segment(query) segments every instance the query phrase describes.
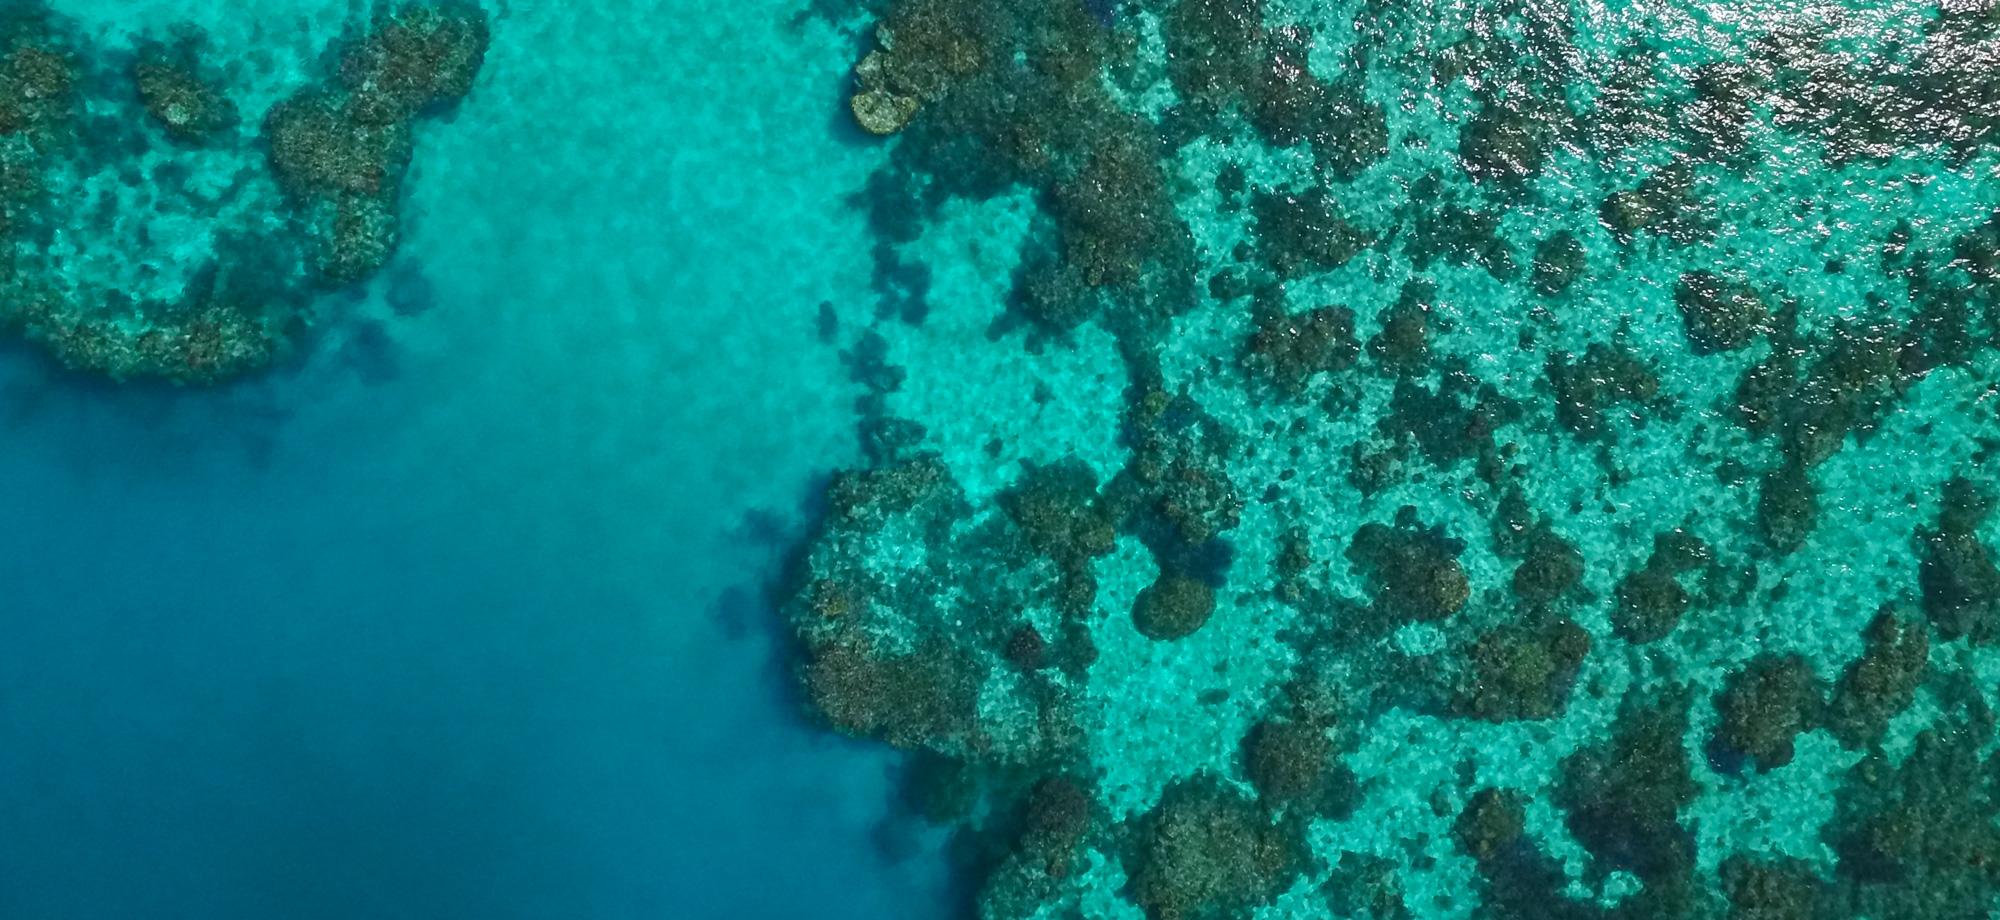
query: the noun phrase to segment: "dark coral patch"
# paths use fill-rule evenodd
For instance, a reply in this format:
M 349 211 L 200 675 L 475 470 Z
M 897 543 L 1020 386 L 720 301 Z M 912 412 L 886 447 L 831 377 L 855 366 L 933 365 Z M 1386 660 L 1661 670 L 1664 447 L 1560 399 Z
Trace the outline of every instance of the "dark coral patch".
M 1709 271 L 1698 271 L 1684 274 L 1676 285 L 1674 299 L 1683 319 L 1688 340 L 1698 354 L 1733 351 L 1747 346 L 1765 331 L 1772 313 L 1760 294 L 1742 281 L 1726 278 Z
M 1729 770 L 1746 761 L 1760 772 L 1790 764 L 1794 753 L 1794 738 L 1818 720 L 1821 703 L 1818 683 L 1806 661 L 1801 656 L 1764 653 L 1752 659 L 1730 677 L 1716 700 L 1719 719 L 1711 744 L 1711 758 Z
M 1135 847 L 1127 859 L 1131 898 L 1154 920 L 1240 917 L 1278 897 L 1308 865 L 1309 857 L 1298 827 L 1272 819 L 1253 802 L 1212 777 L 1204 776 L 1171 785 L 1153 808 L 1134 823 Z
M 1435 620 L 1450 616 L 1464 606 L 1471 595 L 1468 577 L 1458 558 L 1463 546 L 1438 530 L 1419 527 L 1413 522 L 1392 526 L 1375 523 L 1364 524 L 1352 537 L 1346 556 L 1367 575 L 1376 609 L 1395 619 Z
M 1919 576 L 1925 612 L 1944 639 L 1968 638 L 1979 644 L 2000 637 L 2000 568 L 1975 530 L 1990 514 L 1991 500 L 1969 481 L 1961 478 L 1946 483 L 1937 529 L 1919 534 L 1923 552 Z
M 1204 582 L 1180 573 L 1164 573 L 1137 596 L 1132 611 L 1133 623 L 1140 633 L 1152 639 L 1165 641 L 1183 638 L 1200 629 L 1215 611 L 1215 590 Z
M 1580 666 L 1592 647 L 1589 634 L 1569 621 L 1555 621 L 1538 628 L 1515 624 L 1503 625 L 1479 637 L 1468 654 L 1468 663 L 1453 705 L 1455 713 L 1491 722 L 1550 718 L 1562 715 Z

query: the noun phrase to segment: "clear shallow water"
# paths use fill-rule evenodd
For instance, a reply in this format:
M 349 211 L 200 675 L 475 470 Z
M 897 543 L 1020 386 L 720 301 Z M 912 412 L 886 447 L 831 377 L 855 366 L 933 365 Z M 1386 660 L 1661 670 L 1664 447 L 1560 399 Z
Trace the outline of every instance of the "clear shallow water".
M 866 241 L 842 241 L 840 199 L 867 161 L 825 129 L 844 65 L 768 67 L 775 48 L 808 57 L 778 4 L 520 4 L 499 16 L 481 84 L 452 121 L 421 127 L 400 265 L 428 280 L 432 298 L 419 316 L 397 316 L 377 284 L 297 366 L 226 392 L 118 389 L 52 371 L 25 349 L 3 356 L 7 448 L 0 451 L 0 563 L 9 586 L 0 622 L 0 915 L 12 917 L 920 917 L 937 894 L 932 872 L 883 859 L 873 833 L 888 794 L 885 758 L 808 731 L 779 677 L 761 596 L 785 547 L 744 515 L 771 511 L 779 540 L 793 532 L 813 479 L 854 454 L 846 377 L 814 331 L 819 301 L 863 296 Z M 208 27 L 219 50 L 316 48 L 338 33 L 346 4 L 56 3 L 107 34 L 185 19 Z M 289 58 L 258 51 L 257 72 L 282 76 Z

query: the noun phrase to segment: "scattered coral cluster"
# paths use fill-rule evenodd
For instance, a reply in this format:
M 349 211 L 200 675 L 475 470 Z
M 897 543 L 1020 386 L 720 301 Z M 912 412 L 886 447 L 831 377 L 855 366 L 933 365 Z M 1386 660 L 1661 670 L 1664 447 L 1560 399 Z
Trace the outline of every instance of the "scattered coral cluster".
M 883 143 L 886 161 L 856 198 L 872 233 L 884 308 L 854 350 L 872 465 L 834 476 L 786 605 L 809 707 L 834 729 L 907 750 L 912 807 L 952 833 L 983 917 L 1977 918 L 2000 909 L 2000 741 L 1994 733 L 2000 630 L 1993 463 L 2000 436 L 2000 188 L 1986 179 L 2000 162 L 2000 8 L 1985 0 L 1840 6 L 1132 0 L 889 0 L 874 8 L 817 10 L 867 38 L 848 108 Z M 1011 276 L 967 279 L 935 254 L 1013 247 Z M 1123 380 L 1115 432 L 1084 424 L 1104 398 L 1096 374 Z M 1015 377 L 1032 381 L 1035 424 L 1000 402 Z
M 408 166 L 414 123 L 449 109 L 473 87 L 488 41 L 486 13 L 468 3 L 382 5 L 331 49 L 334 71 L 261 113 L 249 107 L 276 77 L 251 72 L 190 26 L 125 47 L 107 45 L 36 3 L 11 3 L 0 17 L 0 263 L 0 323 L 40 345 L 66 366 L 119 379 L 156 378 L 184 384 L 217 382 L 267 367 L 315 323 L 316 295 L 369 277 L 389 259 L 396 244 L 401 179 Z

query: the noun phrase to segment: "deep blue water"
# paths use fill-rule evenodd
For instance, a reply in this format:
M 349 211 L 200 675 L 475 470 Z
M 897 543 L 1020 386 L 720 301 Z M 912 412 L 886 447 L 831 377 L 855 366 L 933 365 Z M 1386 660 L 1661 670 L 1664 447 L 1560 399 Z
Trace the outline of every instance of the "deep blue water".
M 164 425 L 62 395 L 13 425 L 0 488 L 11 523 L 0 535 L 7 630 L 0 657 L 0 915 L 12 917 L 415 917 L 883 916 L 905 879 L 886 873 L 868 834 L 882 764 L 815 738 L 793 722 L 753 603 L 718 625 L 712 597 L 674 582 L 678 574 L 707 565 L 754 587 L 772 572 L 764 552 L 697 518 L 660 523 L 685 555 L 623 585 L 601 573 L 639 564 L 607 534 L 506 513 L 541 483 L 462 496 L 500 509 L 476 516 L 411 500 L 463 471 L 372 465 L 366 443 L 280 444 L 263 467 L 235 436 L 286 424 L 270 416 L 197 421 L 223 440 L 189 448 L 175 422 L 208 408 L 182 401 Z
M 868 833 L 882 766 L 873 756 L 820 741 L 793 722 L 752 595 L 771 570 L 766 550 L 698 518 L 657 522 L 684 556 L 660 561 L 650 579 L 612 533 L 533 518 L 533 491 L 574 484 L 525 482 L 464 491 L 458 501 L 492 508 L 427 507 L 420 493 L 460 487 L 454 467 L 402 468 L 372 462 L 368 442 L 288 441 L 282 416 L 217 416 L 198 400 L 177 400 L 163 423 L 122 394 L 50 396 L 12 425 L 0 486 L 11 524 L 0 533 L 0 567 L 8 586 L 0 674 L 0 915 L 12 917 L 436 917 L 883 916 L 909 879 L 885 870 Z M 712 596 L 676 580 L 702 566 L 742 582 L 735 622 L 717 622 Z

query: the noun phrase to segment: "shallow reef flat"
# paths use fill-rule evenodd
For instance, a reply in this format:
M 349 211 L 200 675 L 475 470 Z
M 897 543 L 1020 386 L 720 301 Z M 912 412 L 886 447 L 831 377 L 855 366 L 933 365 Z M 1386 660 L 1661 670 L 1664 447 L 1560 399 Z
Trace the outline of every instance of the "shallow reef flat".
M 982 918 L 1576 917 L 1983 918 L 2000 909 L 1999 526 L 1992 515 L 2000 428 L 2000 6 L 1986 0 L 1868 4 L 1299 0 L 818 0 L 800 22 L 856 38 L 846 129 L 881 144 L 884 161 L 852 199 L 872 238 L 877 303 L 828 305 L 823 330 L 863 389 L 858 430 L 871 463 L 833 478 L 786 603 L 807 705 L 830 728 L 905 750 L 907 807 L 950 832 Z
M 373 5 L 329 45 L 296 60 L 267 47 L 219 46 L 193 24 L 105 35 L 31 1 L 0 4 L 0 325 L 41 346 L 64 366 L 117 379 L 154 378 L 179 383 L 212 383 L 266 368 L 295 349 L 331 308 L 325 294 L 365 281 L 386 264 L 398 247 L 402 185 L 412 157 L 412 131 L 456 107 L 478 78 L 489 37 L 487 12 L 467 2 Z

